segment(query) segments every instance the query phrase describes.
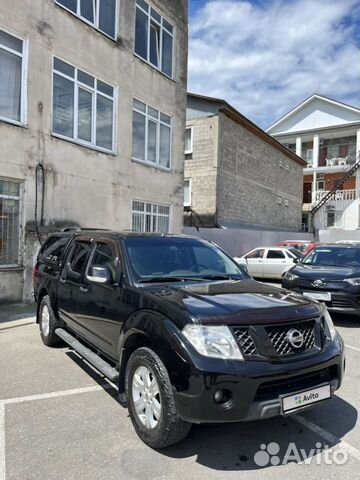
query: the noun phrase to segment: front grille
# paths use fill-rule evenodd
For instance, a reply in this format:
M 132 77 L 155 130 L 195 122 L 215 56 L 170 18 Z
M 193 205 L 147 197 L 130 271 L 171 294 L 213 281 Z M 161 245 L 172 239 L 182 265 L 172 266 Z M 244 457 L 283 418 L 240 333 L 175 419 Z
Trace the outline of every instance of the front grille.
M 247 356 L 257 355 L 258 354 L 256 346 L 251 336 L 248 328 L 235 328 L 234 333 L 236 337 L 240 347 L 243 354 Z
M 354 306 L 352 300 L 348 298 L 344 297 L 334 297 L 332 300 L 330 305 L 335 308 L 353 308 Z
M 277 354 L 281 356 L 290 355 L 300 352 L 302 353 L 312 349 L 315 345 L 315 321 L 313 320 L 294 324 L 266 327 L 266 330 L 273 346 Z M 292 346 L 288 339 L 289 332 L 293 329 L 299 331 L 303 337 L 303 345 L 299 349 Z
M 334 366 L 320 370 L 316 372 L 306 374 L 285 379 L 276 380 L 264 383 L 259 386 L 254 400 L 257 401 L 272 399 L 284 394 L 305 390 L 314 386 L 330 382 L 338 378 L 338 374 L 336 366 Z

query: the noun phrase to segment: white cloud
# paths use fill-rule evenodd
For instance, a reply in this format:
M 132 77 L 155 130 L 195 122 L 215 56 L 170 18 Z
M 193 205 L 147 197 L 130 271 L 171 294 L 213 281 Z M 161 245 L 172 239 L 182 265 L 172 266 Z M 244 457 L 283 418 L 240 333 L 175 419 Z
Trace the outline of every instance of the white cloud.
M 267 126 L 314 92 L 356 105 L 360 105 L 360 50 L 356 43 L 356 29 L 360 20 L 360 5 L 358 0 L 278 0 L 263 2 L 255 2 L 239 0 L 209 0 L 201 7 L 190 20 L 189 74 L 189 91 L 225 99 L 245 115 L 263 127 Z

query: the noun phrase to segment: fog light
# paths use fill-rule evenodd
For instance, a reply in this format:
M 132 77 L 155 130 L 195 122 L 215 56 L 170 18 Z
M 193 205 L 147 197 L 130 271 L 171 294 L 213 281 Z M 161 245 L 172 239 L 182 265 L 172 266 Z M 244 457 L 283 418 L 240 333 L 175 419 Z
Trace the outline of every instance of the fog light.
M 223 396 L 223 391 L 221 390 L 217 390 L 214 395 L 214 399 L 216 403 L 222 403 L 223 398 L 224 394 Z
M 228 390 L 222 390 L 218 389 L 220 390 L 216 390 L 214 394 L 214 402 L 219 405 L 222 406 L 229 406 L 232 398 L 232 393 Z

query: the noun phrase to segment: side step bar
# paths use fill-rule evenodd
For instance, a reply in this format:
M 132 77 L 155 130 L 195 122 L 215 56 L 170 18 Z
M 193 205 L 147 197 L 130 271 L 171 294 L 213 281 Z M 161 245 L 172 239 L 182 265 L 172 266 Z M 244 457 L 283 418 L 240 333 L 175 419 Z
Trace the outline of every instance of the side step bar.
M 82 357 L 86 360 L 112 382 L 117 384 L 119 376 L 118 371 L 105 361 L 103 359 L 81 343 L 73 336 L 65 330 L 61 328 L 57 328 L 55 331 L 56 335 L 62 339 Z

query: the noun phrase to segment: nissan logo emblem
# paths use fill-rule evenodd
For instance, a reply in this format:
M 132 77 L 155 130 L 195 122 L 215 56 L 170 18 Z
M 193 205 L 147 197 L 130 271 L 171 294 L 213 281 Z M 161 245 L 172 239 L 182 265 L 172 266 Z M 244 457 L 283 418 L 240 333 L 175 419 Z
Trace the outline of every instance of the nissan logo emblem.
M 300 349 L 303 345 L 304 343 L 304 339 L 303 334 L 298 330 L 293 328 L 292 327 L 287 334 L 287 339 L 291 346 L 296 349 Z
M 324 284 L 322 280 L 316 280 L 311 284 L 315 287 L 322 287 Z

